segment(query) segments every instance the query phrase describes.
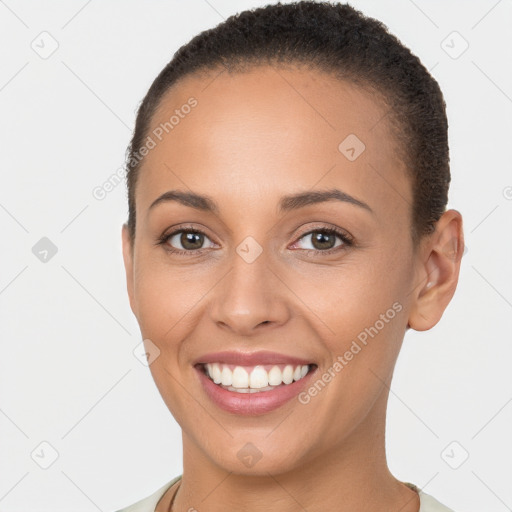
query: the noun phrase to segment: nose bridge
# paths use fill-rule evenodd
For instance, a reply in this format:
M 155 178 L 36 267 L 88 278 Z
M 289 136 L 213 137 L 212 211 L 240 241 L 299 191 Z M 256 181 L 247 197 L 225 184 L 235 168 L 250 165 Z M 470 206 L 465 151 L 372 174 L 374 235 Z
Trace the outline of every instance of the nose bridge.
M 211 310 L 213 321 L 240 334 L 248 334 L 263 323 L 274 324 L 280 324 L 286 321 L 289 313 L 285 295 L 282 289 L 283 285 L 272 269 L 270 254 L 252 237 L 246 237 L 234 250 L 230 260 L 230 271 L 221 284 L 214 295 L 214 305 Z

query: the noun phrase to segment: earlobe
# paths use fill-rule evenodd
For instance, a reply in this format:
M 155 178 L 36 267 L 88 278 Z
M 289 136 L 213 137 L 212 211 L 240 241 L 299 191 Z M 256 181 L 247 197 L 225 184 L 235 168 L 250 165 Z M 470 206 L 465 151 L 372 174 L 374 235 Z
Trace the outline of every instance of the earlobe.
M 455 210 L 447 210 L 438 221 L 434 233 L 429 235 L 419 253 L 418 257 L 420 258 L 416 282 L 422 283 L 413 291 L 414 298 L 410 311 L 408 325 L 413 329 L 419 331 L 428 330 L 438 323 L 443 313 L 453 296 L 457 285 L 464 245 L 462 222 L 462 218 L 459 212 Z
M 129 299 L 130 305 L 132 312 L 136 315 L 134 304 L 135 304 L 133 290 L 133 281 L 134 277 L 133 270 L 133 256 L 131 240 L 129 229 L 125 222 L 122 227 L 122 244 L 123 258 L 125 269 L 127 288 Z

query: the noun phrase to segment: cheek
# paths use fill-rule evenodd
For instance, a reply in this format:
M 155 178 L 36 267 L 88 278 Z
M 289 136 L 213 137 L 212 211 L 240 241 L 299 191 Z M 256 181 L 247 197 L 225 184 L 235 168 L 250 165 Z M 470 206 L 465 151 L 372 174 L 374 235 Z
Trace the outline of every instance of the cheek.
M 364 328 L 372 325 L 398 301 L 404 307 L 402 303 L 410 287 L 412 270 L 409 262 L 394 251 L 388 251 L 386 255 L 381 251 L 369 250 L 365 252 L 354 253 L 346 258 L 341 265 L 325 269 L 320 272 L 312 267 L 310 273 L 304 273 L 299 276 L 290 274 L 283 280 L 293 283 L 294 294 L 301 299 L 310 311 L 307 316 L 320 327 L 320 333 L 325 333 L 327 337 L 341 340 L 354 339 Z M 396 317 L 396 308 L 387 315 Z
M 364 272 L 354 273 L 349 277 L 344 275 L 338 282 L 330 281 L 329 293 L 315 295 L 317 307 L 314 311 L 321 320 L 329 329 L 322 326 L 322 341 L 328 354 L 328 359 L 324 362 L 323 379 L 329 379 L 332 384 L 328 384 L 325 393 L 318 403 L 320 409 L 325 408 L 326 414 L 334 416 L 333 424 L 345 425 L 348 430 L 366 416 L 377 398 L 386 389 L 384 384 L 393 370 L 402 342 L 406 323 L 406 313 L 401 292 L 401 283 L 388 274 L 375 281 L 375 269 Z
M 181 373 L 180 359 L 186 357 L 184 341 L 192 334 L 204 312 L 201 308 L 204 303 L 201 299 L 205 296 L 212 284 L 195 276 L 193 272 L 181 272 L 174 267 L 153 261 L 139 268 L 135 284 L 135 294 L 138 310 L 137 318 L 143 339 L 148 339 L 157 346 L 160 352 L 149 367 L 154 381 L 163 399 L 174 418 L 183 426 L 186 421 L 200 421 L 194 416 L 200 414 L 196 409 L 190 408 L 190 396 L 182 390 L 184 382 L 188 377 Z M 193 372 L 191 367 L 185 371 Z
M 206 295 L 210 287 L 208 279 L 201 279 L 196 273 L 160 262 L 146 260 L 149 261 L 140 266 L 135 280 L 134 293 L 138 313 L 137 318 L 143 336 L 154 340 L 163 349 L 172 345 L 185 337 L 188 331 L 193 329 L 193 323 L 197 321 L 197 315 L 203 302 L 201 299 Z
M 354 278 L 352 290 L 350 294 L 344 301 L 337 328 L 343 332 L 344 348 L 350 351 L 359 351 L 354 358 L 354 385 L 365 386 L 365 380 L 372 379 L 379 388 L 381 386 L 378 377 L 385 379 L 395 364 L 403 339 L 407 322 L 407 302 L 413 273 L 411 263 L 404 251 L 398 248 L 381 255 L 373 255 L 372 262 L 364 267 L 368 270 L 359 278 Z M 342 326 L 348 326 L 345 333 Z
M 407 322 L 407 308 L 406 301 L 412 274 L 411 262 L 405 254 L 405 249 L 389 247 L 385 250 L 367 250 L 346 259 L 343 265 L 315 276 L 302 277 L 296 284 L 295 293 L 304 300 L 310 311 L 305 313 L 314 325 L 320 341 L 326 350 L 328 358 L 324 363 L 327 369 L 338 361 L 339 365 L 334 370 L 336 384 L 331 388 L 333 403 L 341 400 L 348 409 L 371 403 L 383 385 L 378 377 L 384 380 L 393 368 L 401 346 Z

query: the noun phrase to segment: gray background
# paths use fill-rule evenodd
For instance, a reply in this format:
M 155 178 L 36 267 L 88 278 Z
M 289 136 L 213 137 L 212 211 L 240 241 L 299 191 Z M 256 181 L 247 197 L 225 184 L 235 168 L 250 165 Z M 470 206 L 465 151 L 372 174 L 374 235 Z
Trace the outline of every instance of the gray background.
M 262 1 L 205 0 L 156 2 L 108 1 L 19 3 L 0 0 L 0 138 L 2 142 L 0 203 L 1 255 L 0 278 L 0 511 L 111 511 L 140 499 L 182 472 L 181 431 L 161 399 L 148 370 L 132 353 L 142 339 L 128 304 L 121 250 L 121 226 L 128 215 L 123 181 L 100 201 L 92 192 L 121 170 L 134 121 L 134 111 L 152 81 L 179 46 L 204 29 L 213 27 L 233 13 L 267 3 Z M 449 109 L 452 179 L 450 206 L 463 213 L 467 248 L 456 294 L 440 323 L 429 332 L 407 333 L 390 392 L 387 440 L 389 468 L 400 479 L 414 483 L 459 512 L 500 512 L 512 509 L 512 436 L 511 330 L 512 190 L 510 155 L 512 128 L 511 1 L 357 1 L 350 3 L 382 22 L 421 58 L 441 85 Z

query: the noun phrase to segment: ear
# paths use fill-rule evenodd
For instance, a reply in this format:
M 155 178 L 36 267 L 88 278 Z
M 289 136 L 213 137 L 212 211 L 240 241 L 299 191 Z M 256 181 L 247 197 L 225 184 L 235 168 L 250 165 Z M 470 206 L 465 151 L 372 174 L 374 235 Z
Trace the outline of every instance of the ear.
M 134 280 L 133 263 L 134 255 L 133 255 L 131 239 L 129 230 L 128 226 L 125 222 L 122 226 L 122 245 L 123 257 L 126 275 L 127 288 L 131 310 L 136 316 L 134 293 L 134 286 L 133 282 Z
M 464 243 L 462 223 L 462 215 L 457 211 L 452 209 L 445 211 L 437 223 L 435 231 L 426 237 L 418 252 L 418 268 L 415 282 L 421 283 L 412 292 L 413 298 L 409 315 L 408 326 L 417 331 L 422 331 L 430 329 L 438 323 L 443 313 L 453 296 L 457 285 L 462 255 L 464 250 Z

